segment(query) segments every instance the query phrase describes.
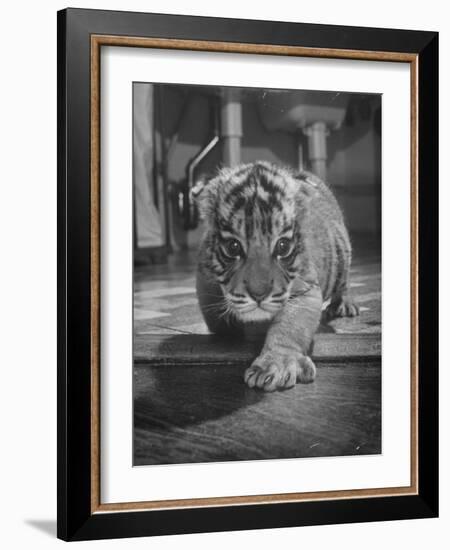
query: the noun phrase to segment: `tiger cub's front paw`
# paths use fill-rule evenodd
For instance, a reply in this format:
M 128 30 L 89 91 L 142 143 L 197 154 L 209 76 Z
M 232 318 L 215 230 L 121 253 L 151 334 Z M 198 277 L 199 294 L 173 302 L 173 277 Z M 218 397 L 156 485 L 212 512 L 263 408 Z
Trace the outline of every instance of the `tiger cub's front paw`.
M 246 369 L 244 376 L 245 383 L 251 388 L 255 387 L 269 392 L 293 387 L 297 382 L 304 383 L 309 383 L 314 381 L 316 373 L 316 368 L 311 358 L 302 354 L 294 352 L 287 352 L 284 350 L 278 353 L 270 352 L 262 352 L 255 360 L 250 367 Z

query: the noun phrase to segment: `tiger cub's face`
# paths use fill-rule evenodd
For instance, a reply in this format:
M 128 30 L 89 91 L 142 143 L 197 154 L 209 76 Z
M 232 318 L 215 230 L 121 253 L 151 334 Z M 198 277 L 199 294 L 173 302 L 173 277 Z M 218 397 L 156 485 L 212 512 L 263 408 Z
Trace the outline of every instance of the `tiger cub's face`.
M 205 246 L 206 252 L 202 267 L 220 284 L 224 298 L 226 312 L 243 322 L 268 321 L 285 305 L 291 295 L 292 283 L 298 274 L 302 263 L 303 245 L 299 226 L 302 208 L 302 197 L 299 191 L 299 183 L 290 172 L 263 162 L 242 165 L 232 169 L 225 169 L 206 185 L 200 196 L 200 208 L 206 224 Z

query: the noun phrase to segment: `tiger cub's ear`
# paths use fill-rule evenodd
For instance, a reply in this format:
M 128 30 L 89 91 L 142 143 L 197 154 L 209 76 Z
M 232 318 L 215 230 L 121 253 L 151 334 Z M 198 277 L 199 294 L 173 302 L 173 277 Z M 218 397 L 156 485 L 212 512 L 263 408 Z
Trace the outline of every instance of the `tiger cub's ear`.
M 299 178 L 296 182 L 297 184 L 297 190 L 295 196 L 295 200 L 299 213 L 305 213 L 308 211 L 311 200 L 318 194 L 318 190 L 316 186 L 312 183 Z
M 215 210 L 217 191 L 217 183 L 215 179 L 209 179 L 203 178 L 198 180 L 191 190 L 191 193 L 197 205 L 201 219 L 205 221 L 209 221 Z
M 295 173 L 295 177 L 298 183 L 299 190 L 304 197 L 311 199 L 319 193 L 319 186 L 323 183 L 321 179 L 317 176 L 309 172 L 303 171 Z

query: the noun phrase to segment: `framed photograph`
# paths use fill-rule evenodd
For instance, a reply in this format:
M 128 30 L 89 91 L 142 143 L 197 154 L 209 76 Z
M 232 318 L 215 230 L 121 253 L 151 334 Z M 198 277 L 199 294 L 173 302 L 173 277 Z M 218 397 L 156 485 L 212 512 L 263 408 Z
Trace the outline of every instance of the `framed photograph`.
M 433 517 L 438 515 L 437 207 L 438 193 L 438 34 L 433 32 L 350 27 L 75 9 L 58 12 L 58 537 L 76 540 Z

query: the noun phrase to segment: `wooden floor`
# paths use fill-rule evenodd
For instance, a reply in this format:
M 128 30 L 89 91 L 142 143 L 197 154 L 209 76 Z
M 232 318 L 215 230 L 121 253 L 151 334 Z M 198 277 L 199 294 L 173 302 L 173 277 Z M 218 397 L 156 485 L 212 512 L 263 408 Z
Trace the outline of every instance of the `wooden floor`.
M 147 368 L 142 366 L 135 369 L 135 414 L 134 465 L 303 457 L 372 454 L 381 453 L 381 381 L 379 364 L 320 365 L 316 383 L 298 386 L 285 392 L 268 394 L 248 389 L 242 382 L 243 368 L 239 365 L 202 367 L 190 366 L 166 366 Z
M 183 254 L 173 255 L 169 265 L 142 268 L 135 271 L 134 337 L 134 465 L 261 459 L 376 454 L 381 452 L 381 269 L 379 252 L 372 246 L 363 246 L 357 253 L 352 277 L 353 291 L 362 308 L 361 316 L 355 320 L 349 319 L 337 321 L 322 327 L 316 339 L 314 358 L 318 368 L 317 380 L 311 385 L 299 385 L 288 391 L 270 394 L 248 389 L 242 379 L 244 370 L 256 355 L 259 343 L 227 342 L 208 334 L 198 309 L 194 286 L 195 256 Z

